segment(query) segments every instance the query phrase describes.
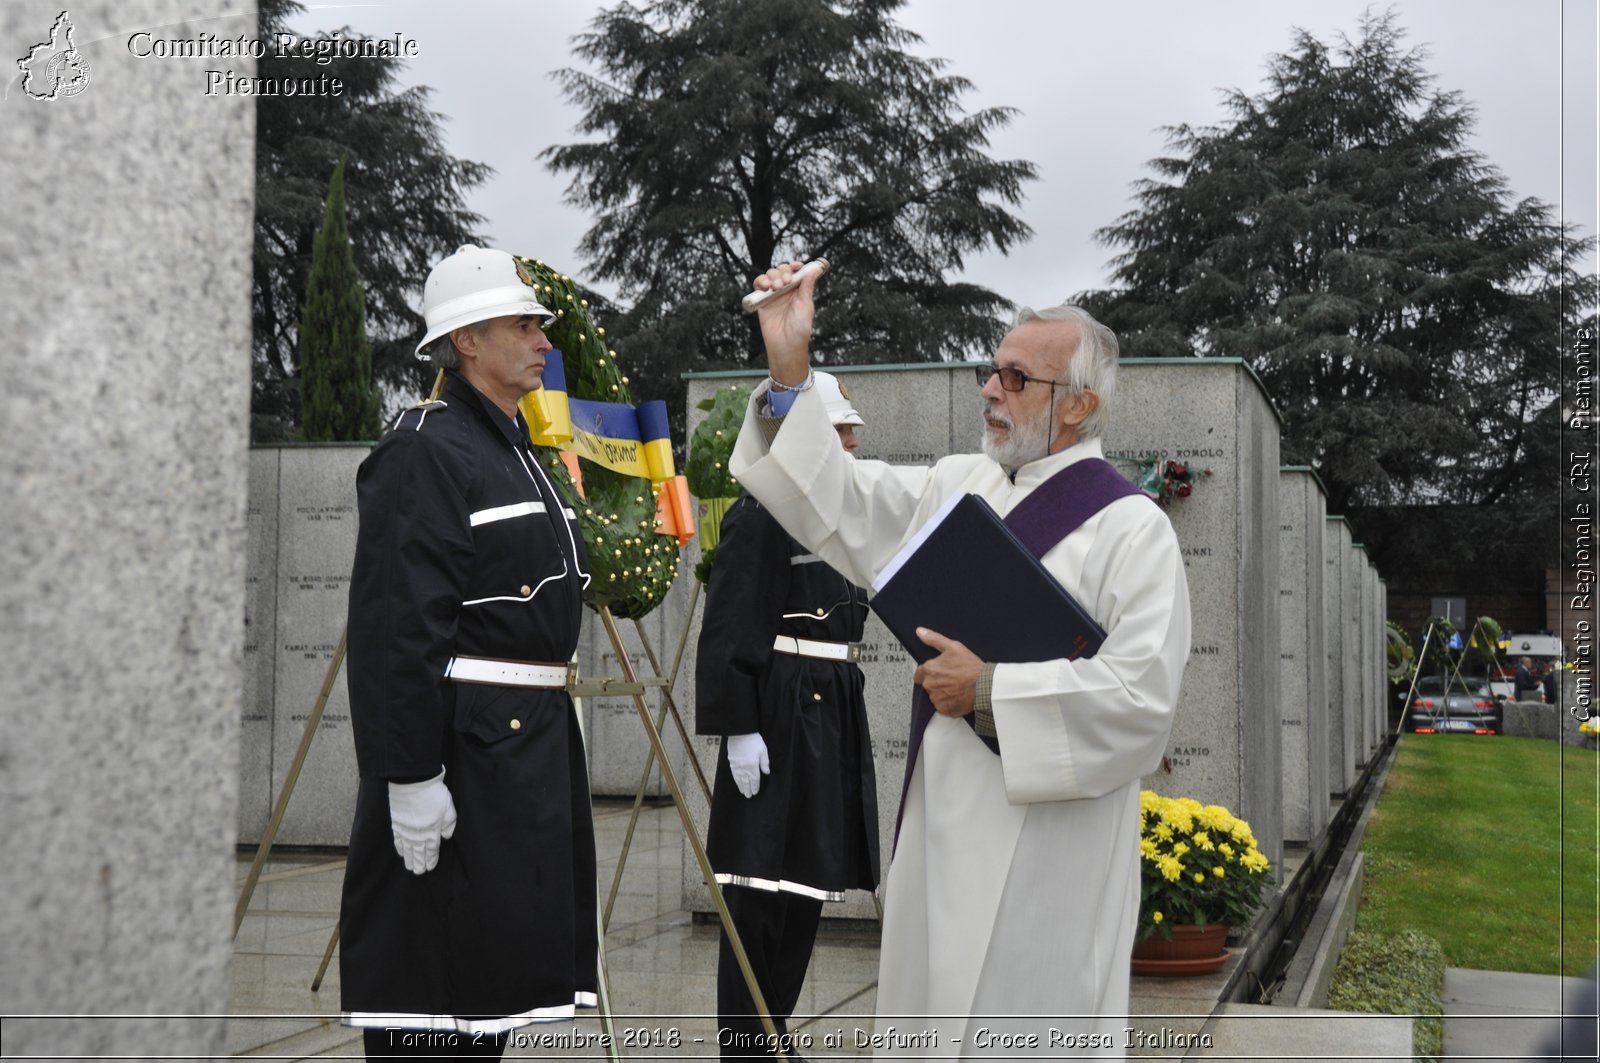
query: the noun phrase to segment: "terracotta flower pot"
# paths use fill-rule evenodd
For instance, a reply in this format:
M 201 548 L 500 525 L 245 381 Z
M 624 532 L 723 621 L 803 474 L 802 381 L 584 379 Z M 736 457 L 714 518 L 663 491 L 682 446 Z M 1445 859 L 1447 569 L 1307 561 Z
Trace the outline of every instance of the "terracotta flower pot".
M 1159 932 L 1133 945 L 1132 972 L 1139 975 L 1176 976 L 1210 973 L 1219 969 L 1229 958 L 1224 946 L 1229 928 L 1227 924 L 1216 923 L 1203 926 L 1176 924 L 1171 926 L 1172 940 L 1165 939 Z

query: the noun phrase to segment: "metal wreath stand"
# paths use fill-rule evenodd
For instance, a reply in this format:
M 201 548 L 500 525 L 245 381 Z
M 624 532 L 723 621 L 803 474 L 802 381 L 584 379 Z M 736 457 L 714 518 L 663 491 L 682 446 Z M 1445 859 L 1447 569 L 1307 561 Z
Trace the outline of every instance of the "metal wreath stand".
M 788 1058 L 708 858 L 702 838 L 689 813 L 677 775 L 667 755 L 660 729 L 670 714 L 708 805 L 712 794 L 673 696 L 689 631 L 687 625 L 679 637 L 670 675 L 662 676 L 659 662 L 641 624 L 635 619 L 635 631 L 656 675 L 642 679 L 636 674 L 615 619 L 607 606 L 597 611 L 623 673 L 620 681 L 614 678 L 582 679 L 570 668 L 567 687 L 570 697 L 631 695 L 651 748 L 641 775 L 610 891 L 603 907 L 597 905 L 598 939 L 598 1012 L 610 1060 L 621 1060 L 614 1028 L 609 978 L 605 961 L 605 937 L 642 806 L 651 770 L 659 762 L 685 835 L 692 848 L 757 1012 L 777 1059 Z M 347 651 L 348 627 L 342 631 L 273 811 L 236 904 L 233 933 L 236 938 L 289 803 Z M 340 927 L 336 924 L 310 989 L 318 992 L 339 940 Z M 643 695 L 647 687 L 660 687 L 663 701 L 656 719 L 652 719 Z M 694 580 L 688 612 L 692 616 L 701 588 Z M 440 394 L 445 374 L 439 372 L 430 401 Z M 580 713 L 579 722 L 587 759 L 587 738 Z M 882 907 L 874 893 L 880 921 Z
M 1499 663 L 1498 648 L 1482 625 L 1482 617 L 1477 617 L 1460 656 L 1456 659 L 1444 683 L 1441 701 L 1444 711 L 1444 719 L 1448 722 L 1450 718 L 1449 696 L 1465 662 L 1465 648 L 1469 648 L 1481 635 L 1483 644 L 1489 648 L 1489 654 L 1492 662 Z M 1429 647 L 1436 633 L 1437 624 L 1430 622 L 1414 668 L 1410 669 L 1410 680 L 1395 734 L 1404 733 L 1411 706 Z

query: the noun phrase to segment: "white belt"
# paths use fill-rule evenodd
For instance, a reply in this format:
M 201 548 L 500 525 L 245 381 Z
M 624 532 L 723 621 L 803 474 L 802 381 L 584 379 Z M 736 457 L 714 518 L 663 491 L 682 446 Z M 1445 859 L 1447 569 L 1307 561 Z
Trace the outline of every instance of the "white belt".
M 540 688 L 563 688 L 567 685 L 568 667 L 561 664 L 516 661 L 466 656 L 451 657 L 444 675 L 454 681 L 505 686 Z
M 773 647 L 775 651 L 804 657 L 840 661 L 854 661 L 860 658 L 860 644 L 822 641 L 778 635 L 775 638 Z

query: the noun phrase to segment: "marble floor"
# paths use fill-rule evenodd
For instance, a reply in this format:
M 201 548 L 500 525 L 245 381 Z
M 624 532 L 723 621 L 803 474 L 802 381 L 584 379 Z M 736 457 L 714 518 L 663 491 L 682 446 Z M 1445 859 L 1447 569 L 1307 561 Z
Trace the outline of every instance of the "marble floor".
M 715 1059 L 715 976 L 718 927 L 685 911 L 681 896 L 682 830 L 672 806 L 646 805 L 638 821 L 608 923 L 606 956 L 613 1029 L 626 1058 Z M 338 1025 L 339 988 L 337 951 L 317 992 L 311 989 L 336 922 L 344 861 L 325 855 L 274 854 L 263 872 L 235 944 L 227 1047 L 235 1056 L 292 1059 L 353 1057 L 360 1055 L 360 1033 Z M 827 1056 L 846 1059 L 869 1051 L 853 1047 L 855 1027 L 871 1032 L 879 949 L 876 924 L 824 921 L 792 1029 L 820 1046 L 824 1031 L 842 1030 L 844 1046 L 828 1049 Z M 506 1058 L 605 1059 L 604 1049 L 594 1047 L 603 1029 L 598 1012 L 584 1012 L 575 1023 L 524 1027 Z M 603 904 L 608 894 L 632 811 L 631 801 L 601 800 L 594 806 Z M 251 861 L 248 853 L 239 860 L 239 881 L 242 886 Z
M 614 1034 L 626 1059 L 716 1059 L 714 984 L 718 939 L 717 924 L 694 916 L 682 906 L 682 828 L 672 805 L 647 805 L 640 816 L 608 925 L 606 959 Z M 318 992 L 311 988 L 336 923 L 344 861 L 330 855 L 277 853 L 263 873 L 237 939 L 233 959 L 228 1048 L 234 1056 L 285 1059 L 360 1058 L 360 1035 L 338 1024 L 339 986 L 336 952 Z M 865 1057 L 872 1051 L 860 1042 L 873 1032 L 879 940 L 875 921 L 824 921 L 792 1028 L 802 1055 L 814 1060 Z M 1217 975 L 1179 979 L 1134 978 L 1129 1026 L 1142 1032 L 1128 1055 L 1175 1059 L 1187 1054 L 1179 1039 L 1212 1028 L 1226 968 Z M 599 1012 L 586 1012 L 574 1023 L 524 1027 L 506 1058 L 606 1059 Z M 630 818 L 631 801 L 603 800 L 595 806 L 602 900 L 608 892 Z M 926 1058 L 952 1058 L 958 1049 L 946 1044 Z M 238 863 L 241 886 L 251 862 L 247 853 Z

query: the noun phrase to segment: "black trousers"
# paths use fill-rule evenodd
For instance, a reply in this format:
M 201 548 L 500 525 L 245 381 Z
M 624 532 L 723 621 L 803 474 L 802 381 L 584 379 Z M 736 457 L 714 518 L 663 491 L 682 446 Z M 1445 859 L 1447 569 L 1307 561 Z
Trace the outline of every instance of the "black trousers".
M 782 1035 L 800 995 L 817 934 L 823 901 L 798 895 L 730 885 L 722 893 L 777 1032 Z M 721 1057 L 725 1059 L 758 1059 L 771 1056 L 770 1044 L 725 931 L 721 936 L 717 988 Z
M 470 1058 L 501 1059 L 508 1035 L 477 1035 L 451 1032 L 369 1028 L 364 1030 L 364 1050 L 369 1062 L 396 1058 L 413 1059 L 447 1059 Z

